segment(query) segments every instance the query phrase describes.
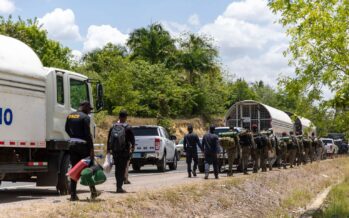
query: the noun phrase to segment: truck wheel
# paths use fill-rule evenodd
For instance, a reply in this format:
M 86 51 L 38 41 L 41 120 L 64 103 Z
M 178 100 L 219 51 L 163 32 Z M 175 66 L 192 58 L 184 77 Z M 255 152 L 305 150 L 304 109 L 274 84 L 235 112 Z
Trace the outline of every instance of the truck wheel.
M 166 168 L 166 154 L 165 151 L 163 157 L 160 161 L 159 159 L 159 162 L 157 166 L 158 171 L 161 172 L 165 172 Z
M 139 172 L 141 168 L 141 166 L 135 163 L 132 164 L 132 169 L 135 171 Z
M 70 160 L 70 156 L 69 154 L 65 154 L 63 157 L 61 164 L 61 169 L 58 176 L 58 183 L 56 187 L 60 195 L 66 195 L 70 194 L 70 179 L 66 174 L 72 166 L 71 165 Z
M 178 156 L 176 152 L 173 159 L 173 162 L 169 164 L 169 169 L 172 170 L 176 170 L 177 168 L 177 163 L 178 159 L 177 156 Z

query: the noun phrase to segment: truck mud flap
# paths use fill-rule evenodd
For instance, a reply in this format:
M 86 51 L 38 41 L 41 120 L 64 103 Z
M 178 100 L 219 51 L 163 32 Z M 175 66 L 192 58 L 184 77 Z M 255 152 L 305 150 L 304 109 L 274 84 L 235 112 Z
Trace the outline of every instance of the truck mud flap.
M 58 152 L 55 154 L 49 154 L 48 163 L 48 168 L 47 172 L 43 173 L 38 173 L 37 176 L 37 186 L 56 186 L 56 185 L 58 181 L 58 177 L 60 158 L 60 153 L 62 152 Z

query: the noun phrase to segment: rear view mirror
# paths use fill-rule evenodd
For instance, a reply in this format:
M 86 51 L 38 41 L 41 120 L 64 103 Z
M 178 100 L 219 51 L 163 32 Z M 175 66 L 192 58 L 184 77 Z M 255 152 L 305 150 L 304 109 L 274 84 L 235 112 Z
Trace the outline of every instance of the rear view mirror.
M 103 98 L 104 94 L 103 85 L 101 83 L 97 83 L 96 87 L 97 93 L 96 107 L 97 111 L 100 111 L 104 106 L 104 102 Z

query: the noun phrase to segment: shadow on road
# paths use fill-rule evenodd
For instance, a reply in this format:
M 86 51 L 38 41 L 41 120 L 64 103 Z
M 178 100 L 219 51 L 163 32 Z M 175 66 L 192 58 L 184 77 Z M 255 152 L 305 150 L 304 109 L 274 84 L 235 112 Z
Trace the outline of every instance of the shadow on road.
M 56 190 L 50 189 L 44 189 L 40 188 L 40 189 L 34 187 L 32 188 L 28 188 L 24 189 L 22 188 L 14 189 L 10 189 L 0 190 L 0 204 L 7 203 L 19 202 L 24 201 L 33 200 L 44 199 L 48 197 L 54 197 L 59 196 L 59 195 Z M 78 193 L 85 193 L 90 191 L 78 191 Z M 67 194 L 67 198 L 69 197 Z

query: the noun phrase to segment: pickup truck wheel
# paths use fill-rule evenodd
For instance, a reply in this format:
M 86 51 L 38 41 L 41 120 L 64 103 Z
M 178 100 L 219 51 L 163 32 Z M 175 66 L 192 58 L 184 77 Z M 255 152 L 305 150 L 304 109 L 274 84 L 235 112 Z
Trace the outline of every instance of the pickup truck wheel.
M 132 169 L 135 171 L 139 172 L 141 168 L 141 166 L 137 164 L 133 163 L 135 164 L 132 164 Z
M 201 165 L 199 162 L 198 167 L 200 173 L 204 173 L 205 169 L 205 167 L 203 163 Z
M 173 162 L 169 164 L 169 169 L 172 170 L 176 170 L 177 168 L 177 163 L 178 159 L 177 156 L 178 156 L 176 152 L 173 159 Z
M 159 162 L 157 166 L 158 171 L 161 172 L 165 172 L 166 168 L 166 153 L 164 153 L 163 157 Z
M 62 195 L 66 195 L 70 194 L 70 179 L 66 174 L 71 168 L 72 167 L 70 161 L 70 156 L 69 154 L 65 154 L 62 159 L 61 165 L 61 169 L 58 175 L 58 182 L 56 187 L 59 194 Z

